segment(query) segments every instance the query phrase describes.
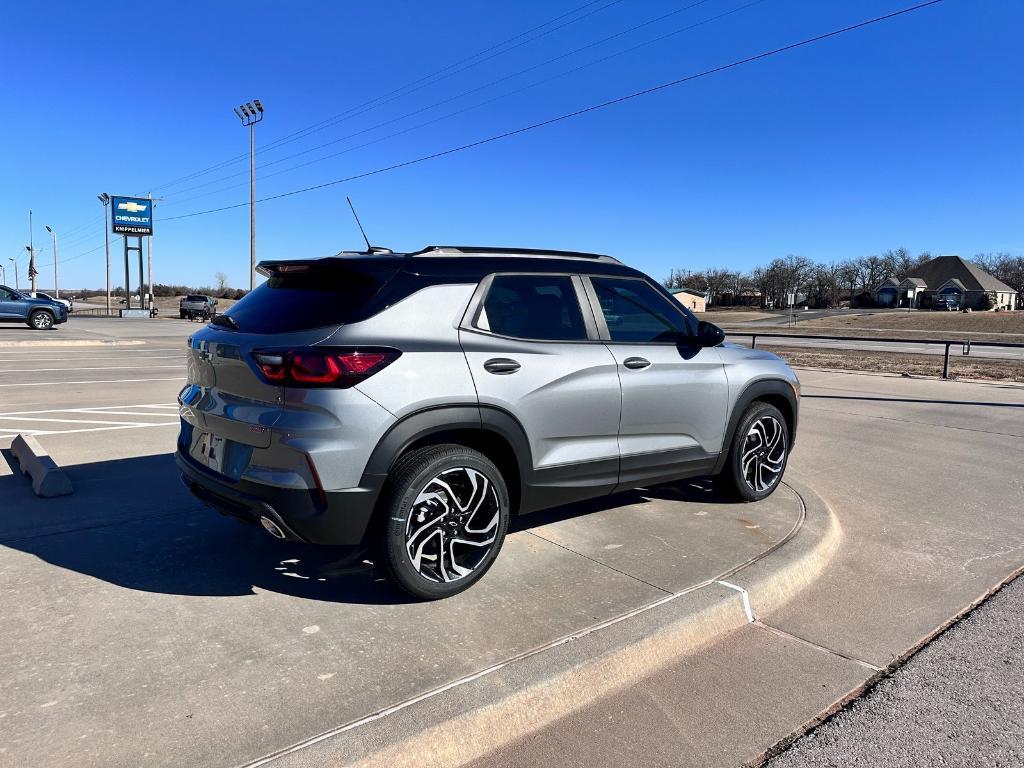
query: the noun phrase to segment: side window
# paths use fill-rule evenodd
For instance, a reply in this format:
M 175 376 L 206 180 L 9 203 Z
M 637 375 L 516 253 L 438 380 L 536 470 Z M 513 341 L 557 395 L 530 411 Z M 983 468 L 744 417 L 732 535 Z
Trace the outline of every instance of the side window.
M 0 288 L 0 300 L 13 300 L 16 298 L 14 292 L 4 288 Z
M 625 342 L 660 342 L 673 341 L 678 333 L 691 335 L 695 333 L 696 324 L 681 306 L 676 305 L 643 280 L 592 277 L 591 281 L 599 301 L 612 341 Z
M 494 277 L 477 319 L 476 326 L 496 334 L 527 339 L 562 341 L 587 339 L 586 329 L 572 280 L 567 276 L 527 275 L 499 275 Z

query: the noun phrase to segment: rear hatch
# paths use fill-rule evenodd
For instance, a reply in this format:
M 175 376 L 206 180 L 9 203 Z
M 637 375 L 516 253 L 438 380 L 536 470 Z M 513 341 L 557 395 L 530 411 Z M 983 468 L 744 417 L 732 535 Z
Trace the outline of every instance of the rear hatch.
M 340 325 L 364 318 L 401 267 L 400 257 L 357 259 L 325 259 L 313 261 L 261 263 L 260 269 L 269 279 L 189 339 L 186 385 L 179 396 L 182 418 L 191 428 L 183 429 L 182 442 L 193 457 L 216 471 L 236 478 L 255 448 L 269 448 L 274 428 L 284 415 L 286 387 L 274 383 L 261 374 L 254 355 L 259 352 L 302 349 L 318 344 L 335 332 Z

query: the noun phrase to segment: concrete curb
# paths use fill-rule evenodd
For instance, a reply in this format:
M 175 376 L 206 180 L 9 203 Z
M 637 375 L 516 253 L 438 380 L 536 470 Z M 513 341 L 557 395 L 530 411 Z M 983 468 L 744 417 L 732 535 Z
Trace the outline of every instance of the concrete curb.
M 0 340 L 0 348 L 24 348 L 47 347 L 82 347 L 115 346 L 136 346 L 145 344 L 145 341 L 131 339 L 127 340 L 117 339 L 104 340 L 100 339 L 42 339 L 38 340 L 29 339 L 27 340 Z
M 822 571 L 839 544 L 841 532 L 837 519 L 822 499 L 803 485 L 786 481 L 804 505 L 800 517 L 787 536 L 760 555 L 706 581 L 452 683 L 247 764 L 247 768 L 273 763 L 275 767 L 331 764 L 399 768 L 432 764 L 450 766 L 465 765 L 622 689 L 752 621 L 758 612 L 767 612 L 792 599 Z
M 48 454 L 35 437 L 18 434 L 14 439 L 11 446 L 12 455 L 17 459 L 21 472 L 31 478 L 33 490 L 36 495 L 43 497 L 55 497 L 71 494 L 73 490 L 70 480 Z

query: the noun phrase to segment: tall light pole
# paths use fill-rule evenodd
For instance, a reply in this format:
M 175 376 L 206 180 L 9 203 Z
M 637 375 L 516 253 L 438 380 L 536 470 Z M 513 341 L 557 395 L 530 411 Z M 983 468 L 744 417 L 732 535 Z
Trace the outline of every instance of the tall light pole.
M 44 227 L 52 236 L 54 256 L 54 284 L 55 298 L 59 298 L 58 267 L 58 259 L 59 255 L 57 235 L 56 231 L 48 225 Z
M 148 292 L 149 298 L 148 309 L 153 310 L 153 281 L 152 268 L 153 264 L 152 257 L 152 249 L 153 235 L 150 235 L 147 239 L 148 269 Z M 155 225 L 155 202 L 163 202 L 163 198 L 154 198 L 151 193 L 147 193 L 147 198 L 151 201 L 150 208 L 150 218 L 151 226 Z
M 103 223 L 105 239 L 106 269 L 106 314 L 110 316 L 111 310 L 111 294 L 110 271 L 109 229 L 107 214 L 107 208 L 111 199 L 107 193 L 102 193 L 97 196 L 104 208 L 103 217 Z
M 31 208 L 29 211 L 29 225 L 30 243 L 27 247 L 30 256 L 28 274 L 30 281 L 32 294 L 36 292 L 36 282 L 37 272 L 34 259 L 35 255 L 33 225 L 32 226 L 33 214 Z
M 264 111 L 263 105 L 259 99 L 255 99 L 234 109 L 235 114 L 240 118 L 243 126 L 250 128 L 250 291 L 255 288 L 256 273 L 255 244 L 255 165 L 254 126 L 263 119 Z
M 16 290 L 20 291 L 20 287 L 18 275 L 17 262 L 13 257 L 8 259 L 14 264 L 14 268 L 16 280 L 15 279 L 16 285 Z

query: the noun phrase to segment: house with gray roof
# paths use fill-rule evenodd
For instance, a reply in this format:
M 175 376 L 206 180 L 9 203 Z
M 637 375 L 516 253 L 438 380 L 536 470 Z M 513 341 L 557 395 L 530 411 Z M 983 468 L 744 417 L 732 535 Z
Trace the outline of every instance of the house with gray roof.
M 875 292 L 875 300 L 880 306 L 929 308 L 938 300 L 950 300 L 958 308 L 1014 310 L 1018 308 L 1018 296 L 1015 290 L 975 265 L 955 255 L 936 257 L 922 264 L 901 281 L 891 278 L 884 282 Z

